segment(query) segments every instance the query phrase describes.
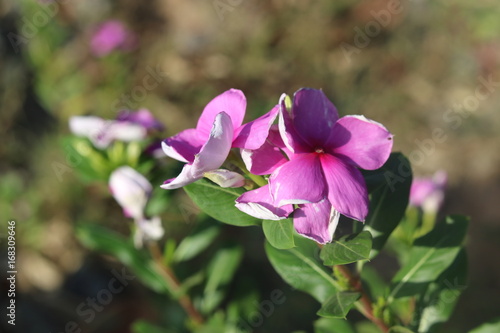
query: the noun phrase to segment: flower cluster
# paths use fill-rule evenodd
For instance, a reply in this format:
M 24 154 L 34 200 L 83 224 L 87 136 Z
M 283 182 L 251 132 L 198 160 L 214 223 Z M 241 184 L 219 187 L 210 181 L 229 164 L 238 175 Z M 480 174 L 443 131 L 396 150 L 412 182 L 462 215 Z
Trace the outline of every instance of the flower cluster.
M 293 216 L 294 226 L 297 232 L 320 243 L 331 242 L 340 214 L 363 222 L 368 212 L 368 194 L 364 179 L 359 169 L 373 170 L 381 167 L 389 157 L 392 147 L 392 134 L 383 126 L 362 116 L 347 116 L 340 118 L 336 109 L 321 90 L 304 88 L 295 93 L 292 100 L 284 94 L 277 105 L 267 113 L 253 121 L 241 126 L 245 113 L 246 101 L 242 91 L 232 89 L 216 97 L 205 107 L 195 129 L 189 129 L 165 140 L 162 145 L 165 154 L 186 163 L 181 173 L 175 178 L 168 180 L 161 186 L 166 189 L 180 188 L 205 176 L 224 187 L 236 187 L 245 185 L 244 176 L 229 170 L 220 169 L 228 157 L 231 148 L 240 148 L 242 161 L 252 175 L 267 176 L 268 184 L 246 192 L 236 200 L 236 208 L 259 219 L 278 220 Z M 273 124 L 278 117 L 278 124 Z
M 119 113 L 115 120 L 109 120 L 94 116 L 72 116 L 69 121 L 69 126 L 72 133 L 78 136 L 86 137 L 93 143 L 95 147 L 102 149 L 106 148 L 115 140 L 124 142 L 139 141 L 146 138 L 150 130 L 163 130 L 163 125 L 146 109 L 141 109 L 135 112 L 124 110 Z

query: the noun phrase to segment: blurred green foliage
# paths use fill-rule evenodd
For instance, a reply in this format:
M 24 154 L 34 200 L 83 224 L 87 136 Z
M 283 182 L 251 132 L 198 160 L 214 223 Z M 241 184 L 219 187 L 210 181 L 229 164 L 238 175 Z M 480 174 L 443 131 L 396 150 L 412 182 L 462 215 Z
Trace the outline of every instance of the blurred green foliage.
M 418 148 L 413 140 L 430 138 L 434 128 L 444 128 L 448 139 L 435 147 L 422 164 L 412 166 L 422 174 L 444 166 L 457 183 L 475 186 L 475 190 L 464 189 L 457 207 L 467 206 L 474 193 L 483 193 L 483 184 L 493 184 L 491 197 L 469 208 L 475 209 L 477 225 L 487 230 L 472 235 L 472 241 L 490 235 L 487 244 L 497 244 L 498 228 L 491 223 L 499 215 L 487 214 L 494 205 L 500 177 L 495 151 L 500 143 L 496 133 L 500 122 L 497 110 L 500 96 L 497 90 L 481 102 L 477 111 L 465 113 L 461 125 L 455 130 L 443 119 L 445 113 L 474 93 L 480 76 L 499 79 L 500 39 L 500 9 L 495 1 L 401 1 L 402 13 L 390 16 L 390 23 L 348 58 L 341 43 L 354 45 L 359 31 L 365 31 L 371 22 L 377 22 L 373 13 L 387 10 L 388 1 L 291 1 L 243 2 L 220 17 L 211 2 L 157 0 L 149 2 L 115 1 L 56 1 L 52 4 L 30 0 L 0 2 L 2 41 L 0 48 L 0 167 L 0 220 L 18 220 L 18 251 L 36 259 L 50 262 L 59 276 L 64 277 L 78 269 L 83 251 L 74 237 L 74 225 L 80 221 L 94 221 L 129 236 L 130 226 L 124 223 L 120 209 L 111 198 L 104 183 L 92 183 L 85 188 L 74 168 L 76 161 L 66 139 L 68 118 L 74 115 L 91 114 L 114 119 L 127 94 L 130 108 L 148 107 L 167 127 L 164 137 L 193 126 L 206 101 L 230 87 L 241 88 L 249 100 L 248 116 L 261 115 L 272 107 L 282 92 L 290 93 L 303 86 L 322 88 L 343 114 L 363 114 L 384 124 L 395 134 L 395 148 L 409 154 Z M 496 315 L 500 293 L 496 284 L 498 272 L 489 281 L 482 272 L 491 272 L 491 264 L 479 250 L 472 253 L 472 285 L 446 330 L 451 333 L 474 327 Z M 164 215 L 168 235 L 179 239 L 194 228 L 198 210 L 183 193 L 167 194 L 156 188 L 149 209 Z M 129 53 L 115 52 L 101 59 L 89 53 L 89 41 L 96 24 L 110 18 L 121 19 L 139 37 L 137 48 Z M 161 78 L 159 85 L 145 94 L 138 94 L 151 70 Z M 23 286 L 27 291 L 44 287 L 27 266 Z M 261 246 L 262 234 L 251 241 L 239 240 L 249 247 Z M 163 160 L 168 173 L 174 174 L 180 165 Z M 313 304 L 299 297 L 289 302 L 291 308 L 297 303 Z M 305 310 L 304 321 L 314 316 L 314 311 Z M 142 332 L 148 324 L 139 323 L 134 330 Z M 231 229 L 221 237 L 232 237 L 238 233 Z M 289 321 L 289 327 L 297 327 L 300 318 Z M 490 245 L 480 250 L 498 250 L 498 245 Z M 171 174 L 155 180 L 158 185 Z M 250 304 L 257 296 L 248 294 Z M 103 170 L 102 179 L 111 171 Z M 319 327 L 330 321 L 320 320 Z

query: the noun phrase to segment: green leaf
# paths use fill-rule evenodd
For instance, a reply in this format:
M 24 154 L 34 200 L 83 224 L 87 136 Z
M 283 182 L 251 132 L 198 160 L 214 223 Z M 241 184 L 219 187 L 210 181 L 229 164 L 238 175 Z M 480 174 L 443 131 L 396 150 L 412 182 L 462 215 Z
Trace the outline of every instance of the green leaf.
M 464 239 L 468 223 L 468 219 L 461 216 L 448 216 L 446 220 L 439 224 L 430 232 L 414 241 L 414 245 L 410 252 L 408 261 L 400 270 L 392 280 L 391 292 L 388 301 L 391 302 L 393 298 L 417 295 L 423 292 L 431 282 L 435 280 L 453 263 L 459 252 Z
M 496 318 L 493 322 L 483 324 L 469 332 L 470 333 L 496 333 L 500 332 L 500 318 Z
M 350 309 L 359 298 L 361 293 L 353 292 L 337 292 L 325 301 L 322 305 L 321 309 L 317 313 L 319 316 L 333 318 L 345 318 Z
M 106 253 L 112 255 L 125 265 L 131 268 L 138 278 L 146 285 L 157 292 L 172 294 L 167 283 L 157 269 L 154 262 L 142 251 L 135 248 L 129 240 L 115 233 L 97 225 L 85 224 L 81 224 L 76 226 L 76 236 L 85 246 L 93 250 Z
M 276 221 L 268 220 L 264 220 L 262 224 L 263 230 L 267 240 L 273 246 L 278 249 L 286 249 L 293 248 L 295 245 L 293 237 L 294 235 L 293 219 L 287 219 L 285 220 L 280 220 Z
M 388 286 L 384 280 L 379 274 L 376 269 L 375 269 L 369 265 L 365 265 L 360 273 L 360 277 L 363 282 L 368 290 L 369 295 L 371 295 L 373 299 L 377 299 L 377 298 L 386 296 L 387 294 Z
M 188 260 L 194 257 L 203 251 L 209 246 L 213 243 L 214 239 L 218 236 L 220 232 L 220 228 L 217 224 L 201 223 L 197 229 L 190 235 L 183 239 L 177 248 L 174 254 L 174 261 L 179 262 Z
M 234 244 L 230 244 L 219 250 L 209 264 L 208 269 L 208 280 L 205 288 L 205 292 L 210 292 L 216 290 L 219 286 L 227 284 L 232 278 L 241 261 L 243 253 L 242 247 Z
M 343 319 L 327 318 L 321 318 L 314 323 L 314 332 L 317 333 L 356 333 L 356 332 L 348 321 Z
M 189 331 L 195 333 L 212 333 L 216 332 L 233 333 L 243 333 L 240 329 L 231 323 L 228 322 L 228 318 L 226 318 L 226 314 L 220 310 L 215 313 L 201 326 L 192 327 Z
M 319 248 L 314 241 L 298 236 L 295 240 L 296 247 L 285 250 L 278 250 L 267 242 L 265 247 L 267 255 L 273 267 L 284 280 L 293 287 L 308 293 L 321 303 L 325 301 L 327 297 L 337 291 L 337 283 L 333 278 L 330 272 L 323 266 L 318 257 Z
M 412 173 L 410 164 L 407 158 L 400 153 L 392 153 L 387 161 L 380 169 L 372 171 L 364 171 L 363 173 L 371 194 L 369 210 L 364 229 L 370 231 L 373 237 L 373 248 L 369 258 L 375 257 L 383 247 L 392 232 L 400 222 L 404 215 L 408 203 L 409 193 L 412 181 Z
M 437 331 L 441 325 L 446 322 L 451 315 L 461 293 L 466 287 L 467 263 L 467 257 L 464 249 L 462 248 L 452 265 L 445 270 L 438 278 L 435 282 L 432 282 L 424 295 L 418 302 L 415 316 L 418 321 L 418 331 L 431 333 Z
M 223 288 L 231 281 L 240 263 L 243 256 L 243 248 L 234 244 L 228 244 L 217 252 L 216 254 L 209 264 L 207 270 L 208 279 L 204 291 L 203 305 L 202 306 L 205 313 L 212 311 L 222 300 L 224 296 Z
M 358 234 L 354 234 L 343 236 L 339 240 L 335 240 L 331 243 L 324 245 L 321 251 L 320 256 L 324 264 L 329 266 L 346 264 L 369 258 L 370 251 L 372 247 L 372 238 L 370 232 L 364 231 Z
M 373 322 L 365 320 L 358 322 L 355 323 L 355 331 L 361 333 L 380 333 L 381 331 Z
M 254 218 L 242 212 L 235 207 L 235 199 L 245 192 L 245 190 L 241 188 L 223 188 L 205 179 L 202 179 L 194 183 L 185 186 L 184 189 L 189 196 L 201 210 L 215 219 L 227 224 L 239 226 L 248 226 L 260 224 L 260 220 Z
M 389 329 L 388 333 L 414 333 L 413 331 L 407 328 L 400 326 L 394 326 Z

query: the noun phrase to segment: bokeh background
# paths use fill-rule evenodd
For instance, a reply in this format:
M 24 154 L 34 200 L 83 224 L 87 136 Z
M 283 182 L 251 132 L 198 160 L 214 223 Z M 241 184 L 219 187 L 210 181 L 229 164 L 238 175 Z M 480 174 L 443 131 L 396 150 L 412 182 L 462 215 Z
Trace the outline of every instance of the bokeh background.
M 69 135 L 68 118 L 74 115 L 90 114 L 113 119 L 120 107 L 147 108 L 166 125 L 165 138 L 193 125 L 205 104 L 214 96 L 232 87 L 244 90 L 249 102 L 247 119 L 267 112 L 283 93 L 291 94 L 300 87 L 321 88 L 343 114 L 362 114 L 383 124 L 395 134 L 394 149 L 410 157 L 416 176 L 432 175 L 436 170 L 445 170 L 449 177 L 443 213 L 459 213 L 472 216 L 467 242 L 469 261 L 468 286 L 444 332 L 464 332 L 499 315 L 500 303 L 500 208 L 499 108 L 500 102 L 500 8 L 496 0 L 412 0 L 330 1 L 286 0 L 153 0 L 144 2 L 128 0 L 62 0 L 58 1 L 4 0 L 0 2 L 0 226 L 0 242 L 4 243 L 8 219 L 17 221 L 18 300 L 23 304 L 18 307 L 19 332 L 63 332 L 65 322 L 75 317 L 74 308 L 109 280 L 111 267 L 120 267 L 110 259 L 88 251 L 76 239 L 72 230 L 77 221 L 93 221 L 126 233 L 120 209 L 107 193 L 106 184 L 86 183 L 79 177 L 63 139 Z M 158 322 L 170 309 L 155 309 L 155 296 L 136 283 L 104 310 L 83 332 L 130 332 L 131 323 L 142 317 Z M 267 263 L 262 261 L 262 236 L 258 232 L 228 227 L 228 233 L 245 244 L 248 271 L 240 272 L 241 278 L 254 279 L 265 298 L 274 288 L 286 288 Z M 128 48 L 99 57 L 91 52 L 90 41 L 99 24 L 110 19 L 121 21 L 135 37 Z M 273 331 L 311 330 L 307 325 L 317 309 L 313 300 L 303 300 L 298 292 L 287 289 L 288 302 L 275 312 L 284 325 Z M 170 237 L 180 238 L 193 227 L 193 218 L 179 218 L 179 208 L 174 204 L 165 210 L 171 224 L 165 226 Z M 145 76 L 156 73 L 160 83 L 151 89 L 143 89 Z M 254 242 L 245 241 L 245 232 L 255 233 Z M 175 200 L 189 202 L 181 190 Z M 178 167 L 176 162 L 165 160 L 166 164 Z M 132 96 L 126 102 L 123 93 Z M 301 314 L 290 319 L 290 313 Z

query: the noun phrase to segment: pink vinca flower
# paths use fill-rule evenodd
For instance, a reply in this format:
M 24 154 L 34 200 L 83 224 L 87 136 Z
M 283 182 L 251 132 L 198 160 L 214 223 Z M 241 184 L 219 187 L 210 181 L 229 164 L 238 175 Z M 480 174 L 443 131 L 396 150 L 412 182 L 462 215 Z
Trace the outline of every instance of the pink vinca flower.
M 447 175 L 445 171 L 439 171 L 434 174 L 432 178 L 415 178 L 412 183 L 410 193 L 410 205 L 422 208 L 424 212 L 436 213 L 440 208 L 444 200 L 444 192 L 447 181 Z
M 85 137 L 91 140 L 95 147 L 102 149 L 106 148 L 115 140 L 126 142 L 138 141 L 144 139 L 148 136 L 148 131 L 152 129 L 161 129 L 161 125 L 147 109 L 142 109 L 136 112 L 127 111 L 127 113 L 121 113 L 116 120 L 108 120 L 95 116 L 74 116 L 70 118 L 69 123 L 70 130 L 74 135 Z
M 93 35 L 90 43 L 90 47 L 93 54 L 98 57 L 103 57 L 116 50 L 120 50 L 127 51 L 134 47 L 135 40 L 135 36 L 125 27 L 123 23 L 117 20 L 110 20 L 101 24 L 96 30 Z
M 340 214 L 363 222 L 368 213 L 368 195 L 365 181 L 359 169 L 373 170 L 381 167 L 389 157 L 392 147 L 392 134 L 383 126 L 362 116 L 347 116 L 340 118 L 335 107 L 320 90 L 305 88 L 296 92 L 290 109 L 285 105 L 286 96 L 282 97 L 280 103 L 279 138 L 271 131 L 269 140 L 257 150 L 242 150 L 242 157 L 251 172 L 257 174 L 270 174 L 269 185 L 256 190 L 247 192 L 236 200 L 239 209 L 257 217 L 272 219 L 286 218 L 293 209 L 293 205 L 298 205 L 293 214 L 295 228 L 298 233 L 322 243 L 331 242 Z
M 178 134 L 163 141 L 162 146 L 166 155 L 177 160 L 187 163 L 177 178 L 167 179 L 161 187 L 165 189 L 175 189 L 199 180 L 204 176 L 224 187 L 238 187 L 243 185 L 244 178 L 236 173 L 219 169 L 226 159 L 232 147 L 250 149 L 256 149 L 264 144 L 270 127 L 277 116 L 279 110 L 277 106 L 264 115 L 249 123 L 242 125 L 246 109 L 246 98 L 240 90 L 231 89 L 212 99 L 204 109 L 198 121 L 196 128 L 184 130 Z

